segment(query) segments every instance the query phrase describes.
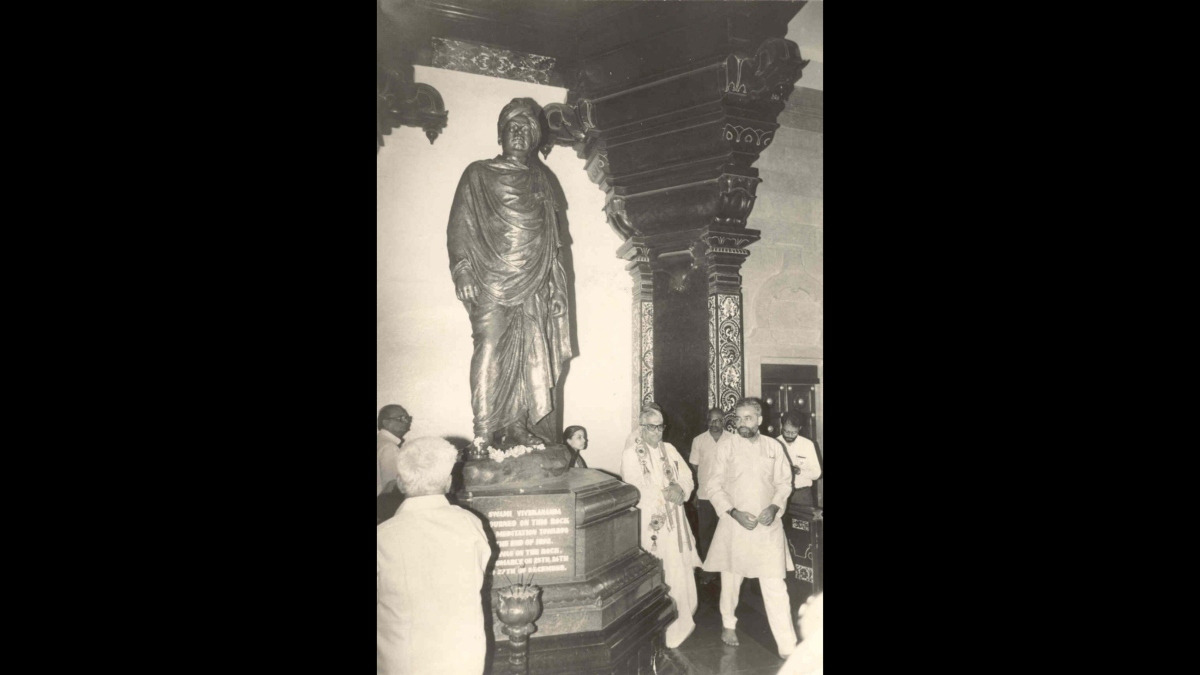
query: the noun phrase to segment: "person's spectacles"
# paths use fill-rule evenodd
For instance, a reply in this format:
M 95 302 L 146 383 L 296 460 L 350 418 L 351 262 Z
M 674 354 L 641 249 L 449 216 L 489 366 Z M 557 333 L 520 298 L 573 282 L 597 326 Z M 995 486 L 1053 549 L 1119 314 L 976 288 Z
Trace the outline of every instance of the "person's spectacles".
M 657 431 L 661 431 L 665 429 L 665 424 L 642 424 L 641 426 L 649 429 Z
M 394 420 L 409 423 L 413 420 L 411 416 L 398 416 L 400 417 L 386 418 L 389 420 Z

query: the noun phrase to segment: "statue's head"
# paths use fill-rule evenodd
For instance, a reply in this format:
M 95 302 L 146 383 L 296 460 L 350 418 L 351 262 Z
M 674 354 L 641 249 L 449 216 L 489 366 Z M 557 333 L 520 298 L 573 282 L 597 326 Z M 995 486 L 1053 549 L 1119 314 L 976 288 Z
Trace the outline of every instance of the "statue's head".
M 515 98 L 501 110 L 498 122 L 498 142 L 504 149 L 506 156 L 513 155 L 525 157 L 538 147 L 543 137 L 541 120 L 543 116 L 541 107 L 531 98 Z

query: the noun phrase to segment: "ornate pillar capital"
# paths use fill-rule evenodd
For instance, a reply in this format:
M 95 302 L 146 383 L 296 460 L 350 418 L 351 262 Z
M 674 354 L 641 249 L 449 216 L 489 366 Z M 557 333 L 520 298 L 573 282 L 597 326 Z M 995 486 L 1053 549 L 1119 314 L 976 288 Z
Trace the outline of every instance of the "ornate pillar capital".
M 624 267 L 634 280 L 633 293 L 636 298 L 648 301 L 652 300 L 653 274 L 650 262 L 650 249 L 643 237 L 631 237 L 617 249 L 617 256 L 629 262 Z
M 741 285 L 740 268 L 751 252 L 746 247 L 762 238 L 760 231 L 748 229 L 732 230 L 709 228 L 699 237 L 704 244 L 704 254 L 709 289 L 710 293 L 741 294 Z

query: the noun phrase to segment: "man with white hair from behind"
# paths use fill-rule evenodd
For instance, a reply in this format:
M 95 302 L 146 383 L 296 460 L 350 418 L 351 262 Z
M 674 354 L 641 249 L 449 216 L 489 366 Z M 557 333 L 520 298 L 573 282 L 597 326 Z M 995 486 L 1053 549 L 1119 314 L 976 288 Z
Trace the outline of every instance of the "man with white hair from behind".
M 817 593 L 799 608 L 798 612 L 801 641 L 784 665 L 775 675 L 823 675 L 823 593 Z
M 482 675 L 485 663 L 486 639 L 481 590 L 487 565 L 492 552 L 478 516 L 449 503 L 445 495 L 451 485 L 451 472 L 459 452 L 442 438 L 428 437 L 409 441 L 398 450 L 396 462 L 397 483 L 407 497 L 393 517 L 377 526 L 377 674 L 382 675 Z

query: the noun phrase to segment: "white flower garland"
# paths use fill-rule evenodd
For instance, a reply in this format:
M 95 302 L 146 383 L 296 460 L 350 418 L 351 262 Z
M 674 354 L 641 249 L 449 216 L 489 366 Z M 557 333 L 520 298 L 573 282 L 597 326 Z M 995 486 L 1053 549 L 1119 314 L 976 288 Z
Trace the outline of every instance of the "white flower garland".
M 541 444 L 533 446 L 527 446 L 521 445 L 515 446 L 507 450 L 503 450 L 490 446 L 486 447 L 486 453 L 489 459 L 498 463 L 502 463 L 505 459 L 518 457 L 536 450 L 544 450 L 545 446 Z M 483 437 L 475 437 L 473 444 L 477 449 L 483 450 L 487 442 Z

